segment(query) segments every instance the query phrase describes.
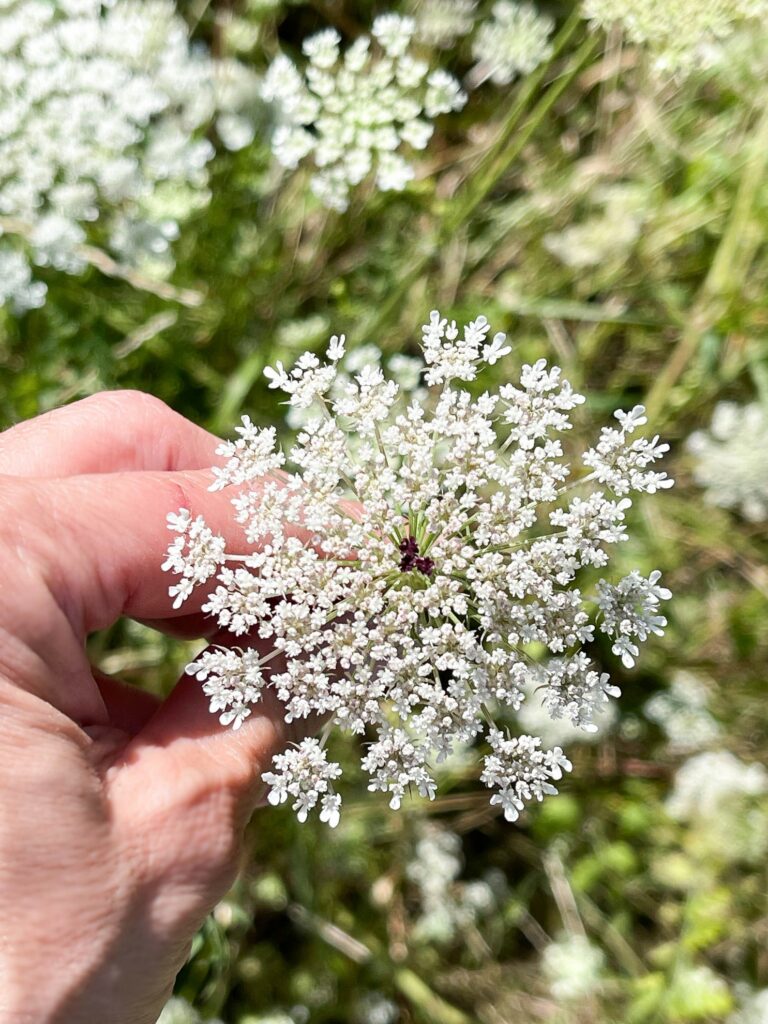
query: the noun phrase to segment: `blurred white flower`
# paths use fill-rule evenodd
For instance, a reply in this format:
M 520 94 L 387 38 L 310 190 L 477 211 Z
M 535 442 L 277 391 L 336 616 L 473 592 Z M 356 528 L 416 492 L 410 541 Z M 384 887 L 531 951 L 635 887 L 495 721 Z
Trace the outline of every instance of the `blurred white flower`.
M 705 489 L 705 499 L 711 504 L 740 511 L 745 518 L 756 523 L 768 519 L 768 413 L 759 403 L 742 406 L 732 402 L 719 402 L 715 408 L 709 429 L 695 432 L 688 440 L 687 446 L 694 459 L 694 479 L 699 486 Z
M 583 935 L 576 933 L 561 937 L 547 946 L 542 955 L 542 971 L 548 982 L 551 994 L 556 1000 L 571 1001 L 585 998 L 597 992 L 600 986 L 605 960 L 604 954 Z
M 420 0 L 414 6 L 414 16 L 416 24 L 416 38 L 428 45 L 447 49 L 454 45 L 457 39 L 470 33 L 474 26 L 477 4 L 477 0 Z
M 626 259 L 634 244 L 640 236 L 649 205 L 647 189 L 621 185 L 596 190 L 592 200 L 601 207 L 600 211 L 582 221 L 570 225 L 559 232 L 548 233 L 543 240 L 545 248 L 566 266 L 576 269 L 602 266 Z
M 513 0 L 497 0 L 492 9 L 492 16 L 480 26 L 473 41 L 473 55 L 478 64 L 471 75 L 475 85 L 489 78 L 495 85 L 506 85 L 519 75 L 528 74 L 550 58 L 552 51 L 550 38 L 554 29 L 554 22 L 550 17 L 542 14 L 530 3 Z
M 614 23 L 620 24 L 632 42 L 649 48 L 657 71 L 682 75 L 707 65 L 718 59 L 719 44 L 726 39 L 746 20 L 757 19 L 764 21 L 768 14 L 768 0 L 582 0 L 583 15 L 597 25 L 607 26 Z
M 505 886 L 504 877 L 492 872 L 486 878 L 464 881 L 459 879 L 463 866 L 462 846 L 459 836 L 449 830 L 428 823 L 422 827 L 413 855 L 406 865 L 406 875 L 416 885 L 421 912 L 414 923 L 413 939 L 424 942 L 448 943 L 498 907 L 500 896 Z
M 768 1024 L 768 988 L 760 990 L 741 994 L 739 1009 L 728 1017 L 727 1024 Z
M 342 211 L 348 206 L 350 190 L 372 175 L 379 190 L 403 190 L 416 171 L 401 151 L 404 144 L 412 150 L 424 149 L 432 134 L 434 117 L 461 108 L 467 99 L 454 77 L 439 69 L 430 71 L 428 64 L 409 54 L 415 27 L 414 19 L 386 13 L 373 21 L 372 38 L 361 36 L 341 55 L 339 34 L 328 28 L 304 41 L 303 52 L 308 61 L 303 74 L 281 53 L 266 72 L 262 92 L 264 99 L 275 104 L 277 123 L 271 142 L 276 158 L 286 168 L 293 169 L 310 156 L 316 170 L 311 179 L 311 189 L 324 205 Z
M 645 703 L 644 711 L 647 718 L 660 726 L 666 735 L 670 751 L 674 753 L 690 753 L 710 745 L 721 736 L 721 728 L 708 709 L 708 693 L 706 685 L 692 673 L 680 671 L 674 676 L 668 690 L 656 694 Z
M 764 795 L 768 790 L 768 772 L 760 763 L 746 764 L 728 751 L 718 751 L 698 754 L 686 761 L 676 772 L 671 793 L 667 802 L 667 808 L 670 815 L 678 820 L 691 822 L 697 819 L 716 821 L 740 798 Z
M 136 264 L 162 256 L 170 268 L 169 243 L 179 233 L 175 217 L 164 215 L 157 198 L 164 188 L 200 193 L 206 202 L 207 164 L 214 152 L 203 131 L 215 116 L 242 117 L 257 96 L 254 76 L 232 62 L 216 62 L 189 44 L 186 26 L 169 0 L 127 0 L 42 3 L 37 0 L 2 0 L 0 7 L 0 223 L 17 236 L 12 249 L 9 240 L 0 240 L 0 254 L 9 273 L 0 276 L 0 301 L 10 301 L 17 312 L 40 305 L 44 286 L 33 286 L 21 269 L 20 259 L 76 274 L 86 266 L 78 247 L 87 240 L 85 226 L 98 218 L 105 221 L 113 250 L 124 262 Z M 245 128 L 230 121 L 221 126 L 226 145 L 246 141 Z
M 395 1024 L 400 1018 L 400 1010 L 396 1003 L 379 992 L 370 991 L 362 994 L 355 1003 L 354 1016 L 355 1024 Z

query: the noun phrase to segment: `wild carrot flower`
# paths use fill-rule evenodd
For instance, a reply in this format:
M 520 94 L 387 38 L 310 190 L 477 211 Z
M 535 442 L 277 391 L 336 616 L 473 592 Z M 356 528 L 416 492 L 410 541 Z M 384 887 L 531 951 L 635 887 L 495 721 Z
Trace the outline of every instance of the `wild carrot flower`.
M 255 79 L 246 68 L 232 61 L 217 62 L 189 45 L 187 28 L 171 0 L 60 0 L 51 4 L 31 0 L 0 0 L 0 304 L 9 303 L 19 312 L 44 304 L 45 286 L 32 280 L 30 263 L 78 274 L 85 266 L 80 250 L 92 221 L 103 222 L 109 249 L 125 263 L 171 264 L 170 245 L 178 234 L 178 211 L 207 202 L 207 165 L 214 151 L 204 132 L 220 114 L 219 135 L 235 149 L 253 136 L 246 109 L 256 98 Z
M 324 205 L 342 211 L 348 206 L 350 190 L 372 174 L 379 190 L 402 190 L 415 174 L 412 164 L 401 151 L 404 145 L 411 150 L 424 150 L 433 132 L 433 118 L 462 107 L 467 99 L 455 78 L 442 69 L 433 69 L 410 53 L 415 20 L 392 13 L 379 16 L 372 25 L 372 37 L 360 36 L 341 56 L 341 36 L 333 29 L 326 29 L 305 40 L 302 50 L 308 62 L 303 72 L 283 53 L 275 59 L 266 74 L 262 93 L 264 98 L 275 105 L 277 122 L 271 142 L 276 159 L 286 168 L 295 169 L 304 159 L 311 159 L 315 168 L 310 187 Z
M 657 71 L 683 75 L 717 59 L 719 45 L 731 35 L 738 27 L 751 19 L 765 20 L 768 15 L 768 3 L 764 0 L 582 0 L 584 16 L 599 25 L 619 24 L 633 43 L 647 46 Z
M 479 27 L 473 42 L 473 55 L 478 63 L 472 75 L 474 85 L 489 78 L 497 85 L 507 85 L 520 75 L 528 74 L 551 57 L 552 49 L 550 39 L 555 26 L 552 19 L 538 11 L 532 4 L 515 0 L 497 0 L 492 9 L 492 16 Z
M 288 723 L 321 714 L 339 728 L 367 738 L 362 765 L 370 777 L 369 789 L 388 793 L 394 809 L 411 789 L 431 800 L 437 790 L 432 768 L 463 744 L 484 740 L 489 747 L 480 777 L 509 821 L 529 802 L 549 794 L 571 765 L 561 748 L 543 749 L 539 737 L 507 734 L 503 714 L 519 709 L 534 679 L 550 715 L 591 731 L 597 710 L 619 692 L 587 653 L 597 629 L 609 636 L 626 665 L 633 664 L 640 642 L 664 627 L 658 604 L 669 596 L 654 572 L 647 580 L 637 570 L 614 583 L 594 578 L 608 565 L 610 548 L 625 539 L 630 495 L 669 487 L 673 481 L 654 467 L 669 446 L 634 435 L 646 421 L 641 407 L 616 414 L 617 427 L 604 428 L 596 446 L 585 451 L 573 476 L 562 446 L 572 411 L 584 400 L 544 359 L 523 368 L 518 382 L 477 393 L 468 390 L 486 365 L 496 363 L 511 351 L 503 333 L 493 336 L 483 315 L 462 329 L 433 311 L 422 335 L 422 386 L 404 394 L 375 361 L 344 373 L 344 338 L 333 337 L 324 360 L 307 352 L 289 370 L 280 364 L 267 372 L 271 387 L 284 391 L 291 407 L 314 412 L 286 453 L 280 449 L 274 428 L 259 429 L 245 418 L 236 440 L 223 443 L 212 489 L 232 487 L 235 516 L 253 553 L 230 553 L 202 521 L 184 510 L 168 519 L 176 535 L 165 566 L 181 577 L 170 591 L 179 606 L 195 586 L 213 581 L 204 610 L 235 637 L 256 636 L 273 645 L 274 653 L 260 658 L 251 650 L 210 650 L 188 668 L 202 680 L 213 711 L 237 729 L 268 686 L 283 704 Z M 274 803 L 290 799 L 302 820 L 316 805 L 331 825 L 338 819 L 340 765 L 327 759 L 325 743 L 312 739 L 276 757 L 274 771 L 266 774 Z
M 688 440 L 688 448 L 694 459 L 694 479 L 705 491 L 705 500 L 712 505 L 736 509 L 748 520 L 758 522 L 768 518 L 768 415 L 760 403 L 753 403 L 743 406 L 733 402 L 719 402 L 715 408 L 709 429 L 695 432 Z

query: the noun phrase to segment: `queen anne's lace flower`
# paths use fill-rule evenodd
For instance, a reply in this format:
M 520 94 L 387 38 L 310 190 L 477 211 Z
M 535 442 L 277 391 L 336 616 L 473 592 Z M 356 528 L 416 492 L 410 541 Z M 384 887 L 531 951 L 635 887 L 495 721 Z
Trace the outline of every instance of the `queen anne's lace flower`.
M 544 360 L 523 368 L 518 382 L 475 397 L 462 385 L 509 349 L 502 334 L 488 341 L 489 323 L 481 316 L 461 330 L 434 311 L 423 331 L 423 385 L 406 396 L 383 372 L 376 356 L 364 365 L 334 336 L 325 360 L 305 353 L 290 370 L 279 365 L 267 375 L 295 407 L 310 414 L 284 461 L 273 428 L 258 429 L 246 418 L 236 441 L 222 444 L 213 489 L 233 486 L 235 515 L 254 553 L 227 554 L 220 539 L 185 510 L 168 521 L 177 534 L 165 566 L 182 576 L 171 592 L 178 607 L 195 584 L 217 577 L 204 609 L 236 637 L 252 632 L 275 649 L 258 663 L 254 653 L 211 650 L 188 669 L 204 682 L 214 712 L 238 727 L 268 686 L 283 704 L 288 722 L 323 714 L 344 730 L 371 738 L 361 764 L 373 790 L 385 792 L 396 809 L 410 789 L 431 800 L 437 791 L 432 766 L 484 735 L 490 747 L 481 777 L 510 821 L 530 802 L 550 793 L 571 764 L 560 749 L 544 750 L 538 737 L 505 733 L 503 709 L 519 709 L 533 684 L 552 718 L 563 718 L 586 732 L 595 728 L 594 717 L 619 692 L 586 652 L 597 621 L 627 665 L 633 662 L 639 642 L 663 626 L 657 603 L 669 596 L 655 571 L 647 580 L 636 571 L 614 585 L 603 580 L 591 594 L 595 568 L 605 569 L 611 546 L 624 540 L 630 492 L 652 492 L 672 482 L 652 467 L 667 447 L 632 437 L 645 419 L 640 408 L 616 414 L 621 429 L 607 428 L 571 483 L 561 440 L 582 397 Z M 335 822 L 339 804 L 329 785 L 340 773 L 314 739 L 279 756 L 269 780 L 276 803 L 291 798 L 302 818 L 319 802 L 324 819 Z
M 713 505 L 739 510 L 749 521 L 758 522 L 768 518 L 768 414 L 760 404 L 754 403 L 744 406 L 731 402 L 721 402 L 716 406 L 709 431 L 698 431 L 689 438 L 688 447 L 694 458 L 694 478 L 697 484 L 705 489 L 705 499 Z
M 478 63 L 473 75 L 474 81 L 482 81 L 489 78 L 497 85 L 508 85 L 516 76 L 528 74 L 550 58 L 552 51 L 550 40 L 555 24 L 551 18 L 538 12 L 532 4 L 513 0 L 497 0 L 492 9 L 492 17 L 479 27 L 473 42 L 473 55 Z
M 632 42 L 649 47 L 658 71 L 684 74 L 717 59 L 717 45 L 727 38 L 739 25 L 750 19 L 764 20 L 768 15 L 768 3 L 764 0 L 583 0 L 582 6 L 585 17 L 600 25 L 620 24 Z
M 414 150 L 424 149 L 433 132 L 432 118 L 462 107 L 467 99 L 454 77 L 440 69 L 433 69 L 409 52 L 415 25 L 413 19 L 385 13 L 373 21 L 372 38 L 361 36 L 340 56 L 340 38 L 335 29 L 326 29 L 304 41 L 303 51 L 309 62 L 303 75 L 283 53 L 274 60 L 265 77 L 262 95 L 276 106 L 277 123 L 271 143 L 276 157 L 283 166 L 292 170 L 311 155 L 316 171 L 311 180 L 311 188 L 325 206 L 342 211 L 347 208 L 350 190 L 373 173 L 379 190 L 402 190 L 415 173 L 411 164 L 400 151 L 403 143 Z
M 698 754 L 687 760 L 677 772 L 667 806 L 670 815 L 678 820 L 690 822 L 699 819 L 715 823 L 728 807 L 743 798 L 764 795 L 768 790 L 768 771 L 760 763 L 746 764 L 728 751 L 719 750 Z
M 227 117 L 219 132 L 225 144 L 242 144 L 253 131 L 242 110 L 256 99 L 255 78 L 235 62 L 217 62 L 190 47 L 187 29 L 170 0 L 57 0 L 0 0 L 0 235 L 0 303 L 10 300 L 18 312 L 43 303 L 45 287 L 31 282 L 29 262 L 76 274 L 84 267 L 79 247 L 87 239 L 87 224 L 102 218 L 112 251 L 125 262 L 160 261 L 171 266 L 169 246 L 178 233 L 177 210 L 207 201 L 207 164 L 214 152 L 203 131 L 218 113 Z
M 414 11 L 417 38 L 428 45 L 449 48 L 461 37 L 471 32 L 473 27 L 477 5 L 476 0 L 420 0 Z
M 290 798 L 294 799 L 293 808 L 300 822 L 306 821 L 309 811 L 320 802 L 320 819 L 335 827 L 339 819 L 340 797 L 333 792 L 332 783 L 341 773 L 340 765 L 327 761 L 325 752 L 317 739 L 307 738 L 296 748 L 290 748 L 274 758 L 275 772 L 263 773 L 263 779 L 271 788 L 268 796 L 269 802 L 276 806 Z
M 597 585 L 598 601 L 603 617 L 599 628 L 614 639 L 612 650 L 628 668 L 633 667 L 640 650 L 635 641 L 644 642 L 650 634 L 663 635 L 667 620 L 659 611 L 659 602 L 670 598 L 672 593 L 666 588 L 657 585 L 662 575 L 657 569 L 646 580 L 636 569 L 614 586 L 602 579 Z
M 548 945 L 543 952 L 541 965 L 543 974 L 548 981 L 551 994 L 558 1003 L 588 998 L 600 989 L 601 976 L 605 966 L 605 957 L 601 950 L 590 942 L 585 935 L 577 933 L 563 935 Z

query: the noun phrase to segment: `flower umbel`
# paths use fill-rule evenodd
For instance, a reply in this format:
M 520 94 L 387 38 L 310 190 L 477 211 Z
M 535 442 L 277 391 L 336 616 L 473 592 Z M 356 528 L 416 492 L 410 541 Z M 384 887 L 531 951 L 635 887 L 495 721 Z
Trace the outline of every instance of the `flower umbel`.
M 125 264 L 150 268 L 153 276 L 166 274 L 174 266 L 171 245 L 180 233 L 179 218 L 209 202 L 207 167 L 215 151 L 205 135 L 215 119 L 218 135 L 229 149 L 242 148 L 254 135 L 251 111 L 257 96 L 255 75 L 233 59 L 216 61 L 189 41 L 188 28 L 172 0 L 60 0 L 48 4 L 33 0 L 0 0 L 0 279 L 0 306 L 8 302 L 17 313 L 44 305 L 46 286 L 32 279 L 32 264 L 77 275 L 87 266 L 82 247 L 92 239 L 89 225 L 98 221 L 110 251 Z
M 292 170 L 311 154 L 316 170 L 311 180 L 311 188 L 325 206 L 342 211 L 348 206 L 350 190 L 373 173 L 379 190 L 402 190 L 415 174 L 412 165 L 400 151 L 404 144 L 412 150 L 423 150 L 433 133 L 433 118 L 461 108 L 467 99 L 455 78 L 443 69 L 433 69 L 409 52 L 416 26 L 413 19 L 390 13 L 375 18 L 370 37 L 362 35 L 341 55 L 341 38 L 333 28 L 324 30 L 305 40 L 303 50 L 308 62 L 303 75 L 283 53 L 274 60 L 264 79 L 263 98 L 275 104 L 278 122 L 271 141 L 276 158 L 285 167 Z
M 269 642 L 274 652 L 260 659 L 251 651 L 209 651 L 192 665 L 222 722 L 239 727 L 268 686 L 283 704 L 287 723 L 320 714 L 342 730 L 371 737 L 362 761 L 373 791 L 387 792 L 395 809 L 410 789 L 432 800 L 437 789 L 431 768 L 461 745 L 484 738 L 490 748 L 481 777 L 508 820 L 515 820 L 528 802 L 542 799 L 572 766 L 559 747 L 547 751 L 536 736 L 508 736 L 504 711 L 517 710 L 535 685 L 551 718 L 564 718 L 587 732 L 595 730 L 594 716 L 619 692 L 586 651 L 598 624 L 627 666 L 633 664 L 641 641 L 664 628 L 658 605 L 669 596 L 655 571 L 646 579 L 636 571 L 613 583 L 593 579 L 596 568 L 605 571 L 612 546 L 626 539 L 625 516 L 633 493 L 664 489 L 673 482 L 654 467 L 668 446 L 632 436 L 645 421 L 642 408 L 616 413 L 620 428 L 607 428 L 573 474 L 562 449 L 572 410 L 584 400 L 545 360 L 523 367 L 519 381 L 473 397 L 463 385 L 510 351 L 503 333 L 488 341 L 489 323 L 482 315 L 462 329 L 433 312 L 423 331 L 423 383 L 407 394 L 385 376 L 377 361 L 347 367 L 343 339 L 333 338 L 325 360 L 305 353 L 289 371 L 280 366 L 269 372 L 270 383 L 286 392 L 290 406 L 312 413 L 284 458 L 273 428 L 259 429 L 245 418 L 237 440 L 219 447 L 227 465 L 217 470 L 213 489 L 234 487 L 233 507 L 253 553 L 228 553 L 222 540 L 186 511 L 168 520 L 177 535 L 164 566 L 182 576 L 171 592 L 178 607 L 195 585 L 217 578 L 203 609 L 236 637 L 249 633 Z M 308 740 L 275 758 L 275 771 L 265 774 L 275 804 L 291 798 L 302 821 L 318 804 L 324 821 L 337 822 L 340 799 L 330 788 L 342 770 L 326 758 L 323 742 Z

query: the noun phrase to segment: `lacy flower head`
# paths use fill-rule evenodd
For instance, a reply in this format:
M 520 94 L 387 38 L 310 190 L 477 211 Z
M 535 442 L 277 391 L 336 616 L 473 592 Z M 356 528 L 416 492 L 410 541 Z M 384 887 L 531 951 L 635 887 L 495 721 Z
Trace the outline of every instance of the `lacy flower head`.
M 649 47 L 656 70 L 681 76 L 717 61 L 720 56 L 720 44 L 744 23 L 752 19 L 764 21 L 768 14 L 768 2 L 764 0 L 583 0 L 583 14 L 594 23 L 605 26 L 615 23 L 621 26 L 632 43 Z
M 324 205 L 342 211 L 347 208 L 350 190 L 373 173 L 379 190 L 402 190 L 416 173 L 401 149 L 404 144 L 412 150 L 423 150 L 433 133 L 432 120 L 439 115 L 462 107 L 467 99 L 456 80 L 444 70 L 433 69 L 409 52 L 416 26 L 412 18 L 386 13 L 373 21 L 372 38 L 361 36 L 340 56 L 340 34 L 329 28 L 305 40 L 302 48 L 308 62 L 303 75 L 286 55 L 279 55 L 268 69 L 263 86 L 263 99 L 275 103 L 277 123 L 271 142 L 275 156 L 284 167 L 293 169 L 310 156 L 316 169 L 310 187 Z
M 514 0 L 497 0 L 492 9 L 492 15 L 478 30 L 473 43 L 473 54 L 478 63 L 472 74 L 473 85 L 490 78 L 496 85 L 506 85 L 519 75 L 529 74 L 552 55 L 550 40 L 555 25 L 551 18 L 539 12 L 531 3 L 519 3 Z
M 477 0 L 420 0 L 414 6 L 414 16 L 416 24 L 416 38 L 428 45 L 447 49 L 455 45 L 458 39 L 470 33 L 474 26 L 477 4 Z
M 396 809 L 409 791 L 435 797 L 434 767 L 461 745 L 476 742 L 485 752 L 480 778 L 507 819 L 514 821 L 527 803 L 556 792 L 555 784 L 572 766 L 560 747 L 546 749 L 538 736 L 511 734 L 507 724 L 534 679 L 551 715 L 593 732 L 595 713 L 620 692 L 589 654 L 597 633 L 603 633 L 626 666 L 633 666 L 641 642 L 666 625 L 659 604 L 670 596 L 655 571 L 646 577 L 636 570 L 617 580 L 605 579 L 612 547 L 626 539 L 625 517 L 634 493 L 652 493 L 673 483 L 656 465 L 669 446 L 636 435 L 646 421 L 641 406 L 620 413 L 572 468 L 565 460 L 563 439 L 571 427 L 570 414 L 583 400 L 545 359 L 523 367 L 518 381 L 489 392 L 465 387 L 511 352 L 504 334 L 491 335 L 485 316 L 461 329 L 433 311 L 422 332 L 422 382 L 404 394 L 376 362 L 345 372 L 344 337 L 333 337 L 324 359 L 306 352 L 290 370 L 280 365 L 266 371 L 271 387 L 284 391 L 291 407 L 315 411 L 287 452 L 280 449 L 275 427 L 259 428 L 245 418 L 235 441 L 223 443 L 212 489 L 232 488 L 234 516 L 243 529 L 242 551 L 229 551 L 223 540 L 186 509 L 168 518 L 175 537 L 164 567 L 179 577 L 169 590 L 178 608 L 197 585 L 210 591 L 203 609 L 232 634 L 233 649 L 210 649 L 187 669 L 199 679 L 220 721 L 237 729 L 270 688 L 283 705 L 286 722 L 325 716 L 322 739 L 307 739 L 279 754 L 265 777 L 273 804 L 289 801 L 302 820 L 317 807 L 321 818 L 335 825 L 340 812 L 340 765 L 328 757 L 334 727 L 363 737 L 362 765 L 372 790 L 385 792 Z M 271 646 L 266 656 L 253 649 L 253 637 Z
M 242 111 L 256 99 L 254 79 L 244 67 L 228 60 L 216 63 L 190 46 L 187 27 L 169 0 L 56 0 L 0 0 L 0 305 L 9 302 L 18 312 L 44 304 L 45 286 L 32 280 L 30 263 L 78 274 L 85 266 L 82 251 L 90 222 L 104 222 L 110 250 L 127 264 L 150 262 L 171 269 L 170 245 L 178 233 L 178 210 L 207 201 L 207 170 L 214 149 L 203 132 L 217 113 L 220 138 L 234 148 L 245 143 L 248 127 Z
M 758 522 L 768 519 L 768 413 L 758 402 L 742 406 L 732 402 L 721 402 L 715 407 L 709 431 L 696 431 L 688 440 L 688 448 L 694 459 L 693 475 L 696 483 L 705 490 L 705 499 L 711 504 L 722 507 L 736 509 L 748 520 Z

